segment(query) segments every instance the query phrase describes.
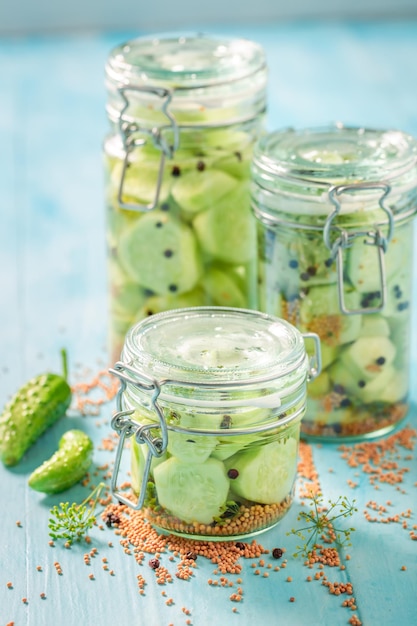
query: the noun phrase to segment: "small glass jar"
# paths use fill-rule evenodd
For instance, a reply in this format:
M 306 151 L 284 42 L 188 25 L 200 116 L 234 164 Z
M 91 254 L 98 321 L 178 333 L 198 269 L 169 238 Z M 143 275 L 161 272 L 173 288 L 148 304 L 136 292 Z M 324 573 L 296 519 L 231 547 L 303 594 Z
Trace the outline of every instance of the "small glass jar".
M 263 128 L 266 99 L 266 64 L 263 49 L 251 41 L 198 35 L 185 37 L 168 36 L 133 39 L 111 51 L 106 67 L 108 97 L 107 112 L 111 129 L 105 143 L 108 264 L 110 300 L 110 348 L 114 361 L 120 354 L 126 331 L 135 322 L 157 312 L 182 307 L 208 305 L 254 308 L 256 301 L 256 225 L 250 206 L 249 181 L 253 145 Z
M 403 132 L 337 126 L 304 130 L 285 130 L 272 133 L 260 140 L 255 152 L 253 166 L 253 205 L 258 221 L 260 309 L 288 320 L 302 331 L 316 331 L 321 338 L 322 372 L 310 387 L 308 409 L 302 425 L 302 435 L 326 440 L 367 438 L 387 433 L 401 421 L 408 411 L 411 279 L 413 247 L 413 218 L 417 205 L 417 142 Z
M 160 531 L 201 539 L 226 540 L 254 535 L 275 525 L 291 506 L 296 473 L 300 423 L 305 411 L 307 380 L 317 374 L 319 366 L 319 340 L 315 336 L 315 354 L 308 358 L 303 335 L 287 322 L 255 311 L 217 307 L 195 307 L 156 314 L 132 327 L 127 334 L 121 361 L 110 371 L 121 379 L 118 406 L 112 425 L 120 436 L 111 490 L 117 499 L 136 508 L 142 508 L 151 524 Z M 121 457 L 126 438 L 131 438 L 131 481 L 134 492 L 139 496 L 136 504 L 117 488 Z

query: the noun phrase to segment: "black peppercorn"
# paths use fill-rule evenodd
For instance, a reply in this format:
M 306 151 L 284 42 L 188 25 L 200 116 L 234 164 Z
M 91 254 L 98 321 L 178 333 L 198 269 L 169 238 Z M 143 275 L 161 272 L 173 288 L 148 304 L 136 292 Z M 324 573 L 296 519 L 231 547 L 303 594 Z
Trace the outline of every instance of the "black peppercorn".
M 278 559 L 280 559 L 283 555 L 283 550 L 280 548 L 274 548 L 272 552 L 272 554 L 273 558 Z

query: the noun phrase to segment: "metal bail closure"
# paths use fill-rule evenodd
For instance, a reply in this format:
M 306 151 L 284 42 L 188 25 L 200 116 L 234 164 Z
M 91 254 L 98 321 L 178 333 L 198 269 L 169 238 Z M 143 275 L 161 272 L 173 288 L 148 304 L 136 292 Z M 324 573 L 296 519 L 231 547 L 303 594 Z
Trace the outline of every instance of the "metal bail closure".
M 326 220 L 323 231 L 323 239 L 326 246 L 331 252 L 331 260 L 336 261 L 338 284 L 338 295 L 340 311 L 347 315 L 376 313 L 382 311 L 385 305 L 387 297 L 387 289 L 385 263 L 384 255 L 387 249 L 388 244 L 392 237 L 394 225 L 394 218 L 391 210 L 384 202 L 391 190 L 391 186 L 384 182 L 371 182 L 367 183 L 356 183 L 334 186 L 328 192 L 329 199 L 335 207 Z M 364 244 L 375 247 L 378 261 L 378 269 L 380 289 L 377 291 L 380 296 L 380 302 L 378 306 L 353 309 L 348 309 L 345 302 L 344 285 L 343 250 L 351 247 L 354 240 L 359 237 L 366 238 Z M 374 230 L 365 230 L 349 232 L 332 225 L 333 220 L 340 214 L 341 204 L 338 198 L 341 194 L 351 191 L 379 190 L 383 190 L 378 202 L 380 208 L 386 213 L 388 219 L 386 237 L 382 232 L 380 228 L 376 225 Z M 339 232 L 339 236 L 332 242 L 330 235 L 332 227 Z
M 111 492 L 121 502 L 137 510 L 142 508 L 144 502 L 151 464 L 153 457 L 161 457 L 167 448 L 168 438 L 167 425 L 163 414 L 157 402 L 160 392 L 160 386 L 157 381 L 140 374 L 119 361 L 109 372 L 119 378 L 121 382 L 116 401 L 117 405 L 117 412 L 112 419 L 111 426 L 119 434 L 119 438 L 111 484 Z M 117 483 L 125 440 L 133 436 L 139 445 L 147 444 L 148 449 L 139 496 L 136 504 L 117 489 Z M 122 397 L 128 383 L 135 386 L 143 391 L 151 393 L 151 405 L 158 417 L 158 423 L 142 424 L 134 420 L 130 417 L 135 410 L 122 411 Z M 155 437 L 150 433 L 158 427 L 161 432 L 161 437 Z
M 308 340 L 312 340 L 314 347 L 314 354 L 309 357 L 309 363 L 310 365 L 307 377 L 309 383 L 310 382 L 317 378 L 321 372 L 322 368 L 321 348 L 320 337 L 315 333 L 311 332 L 302 333 L 303 338 Z
M 168 109 L 174 92 L 165 88 L 149 87 L 119 87 L 119 92 L 124 102 L 119 119 L 119 129 L 122 137 L 125 154 L 123 162 L 117 199 L 121 208 L 129 210 L 144 212 L 155 209 L 158 203 L 162 184 L 166 156 L 171 159 L 179 144 L 179 131 L 177 123 L 173 115 Z M 161 153 L 155 190 L 155 195 L 152 201 L 147 204 L 123 201 L 124 191 L 124 184 L 127 170 L 130 164 L 129 159 L 131 152 L 147 143 L 146 139 L 136 136 L 138 132 L 150 136 L 153 144 Z M 161 109 L 169 122 L 167 126 L 147 128 L 141 127 L 138 123 L 127 120 L 125 114 L 130 104 L 127 92 L 149 93 L 164 99 Z M 172 130 L 174 138 L 172 145 L 168 144 L 162 132 L 168 128 Z

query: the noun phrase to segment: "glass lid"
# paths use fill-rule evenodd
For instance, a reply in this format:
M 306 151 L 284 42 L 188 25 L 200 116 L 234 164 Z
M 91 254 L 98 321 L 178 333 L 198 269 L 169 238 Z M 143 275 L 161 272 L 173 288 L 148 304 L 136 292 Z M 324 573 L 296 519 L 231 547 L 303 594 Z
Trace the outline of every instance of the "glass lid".
M 332 127 L 302 130 L 287 129 L 273 133 L 261 139 L 255 153 L 255 168 L 259 174 L 288 178 L 301 181 L 331 184 L 365 181 L 393 180 L 413 170 L 414 180 L 417 176 L 417 141 L 412 137 L 402 132 L 394 130 L 377 130 L 336 125 Z
M 127 335 L 122 360 L 135 369 L 159 380 L 169 379 L 178 382 L 193 382 L 204 385 L 227 386 L 234 383 L 252 384 L 258 381 L 272 381 L 299 370 L 301 378 L 305 378 L 307 371 L 307 361 L 303 336 L 298 330 L 286 321 L 255 311 L 218 307 L 195 307 L 156 314 L 134 326 Z
M 178 36 L 170 35 L 136 38 L 117 47 L 110 54 L 106 70 L 109 77 L 117 79 L 121 77 L 130 84 L 154 84 L 163 81 L 167 86 L 196 87 L 242 79 L 265 67 L 265 57 L 262 48 L 254 42 L 243 39 L 232 39 L 201 35 Z

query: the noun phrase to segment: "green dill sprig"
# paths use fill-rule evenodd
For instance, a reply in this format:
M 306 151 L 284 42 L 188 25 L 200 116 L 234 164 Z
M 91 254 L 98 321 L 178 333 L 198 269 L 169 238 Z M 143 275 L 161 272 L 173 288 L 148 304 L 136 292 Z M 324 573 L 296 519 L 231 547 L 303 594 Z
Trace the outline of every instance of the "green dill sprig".
M 79 540 L 87 535 L 88 530 L 92 528 L 96 521 L 94 511 L 101 494 L 106 485 L 101 482 L 81 504 L 65 502 L 51 508 L 48 526 L 50 530 L 49 534 L 51 538 L 57 540 L 61 539 L 66 541 L 71 544 L 75 540 Z M 89 503 L 93 498 L 93 503 Z
M 339 547 L 351 545 L 350 541 L 351 533 L 356 529 L 352 527 L 342 527 L 338 525 L 338 521 L 352 516 L 357 510 L 354 499 L 351 503 L 346 496 L 341 496 L 335 501 L 328 500 L 328 506 L 324 506 L 323 497 L 321 493 L 312 496 L 309 503 L 310 507 L 309 511 L 301 510 L 296 520 L 307 522 L 307 525 L 301 528 L 293 529 L 286 535 L 294 534 L 305 542 L 303 546 L 296 546 L 297 551 L 294 555 L 308 556 L 314 549 L 320 539 L 327 543 L 334 543 Z

